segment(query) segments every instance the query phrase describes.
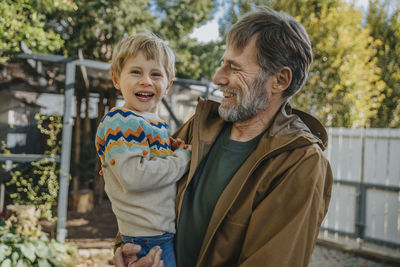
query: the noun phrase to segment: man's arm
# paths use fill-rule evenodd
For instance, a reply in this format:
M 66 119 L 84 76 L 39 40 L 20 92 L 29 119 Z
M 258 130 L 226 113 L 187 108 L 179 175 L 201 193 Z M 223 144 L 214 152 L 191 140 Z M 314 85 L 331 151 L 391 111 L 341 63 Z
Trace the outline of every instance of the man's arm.
M 306 153 L 304 157 L 287 170 L 276 187 L 255 207 L 248 226 L 239 261 L 240 266 L 277 266 L 281 267 L 308 266 L 321 223 L 326 214 L 329 203 L 333 178 L 329 164 L 321 152 L 317 153 Z

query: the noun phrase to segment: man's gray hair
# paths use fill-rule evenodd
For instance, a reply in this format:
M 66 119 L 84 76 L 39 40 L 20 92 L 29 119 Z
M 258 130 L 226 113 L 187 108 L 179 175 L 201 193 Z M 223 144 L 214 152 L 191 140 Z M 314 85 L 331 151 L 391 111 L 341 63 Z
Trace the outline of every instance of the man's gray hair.
M 268 7 L 259 7 L 257 11 L 250 12 L 232 26 L 227 35 L 227 46 L 231 45 L 235 48 L 244 48 L 252 37 L 256 35 L 257 60 L 262 69 L 269 74 L 275 73 L 284 67 L 289 67 L 292 72 L 292 80 L 290 85 L 283 93 L 283 97 L 290 97 L 299 91 L 307 79 L 309 68 L 312 62 L 312 47 L 307 33 L 303 26 L 291 16 L 285 13 L 280 13 Z

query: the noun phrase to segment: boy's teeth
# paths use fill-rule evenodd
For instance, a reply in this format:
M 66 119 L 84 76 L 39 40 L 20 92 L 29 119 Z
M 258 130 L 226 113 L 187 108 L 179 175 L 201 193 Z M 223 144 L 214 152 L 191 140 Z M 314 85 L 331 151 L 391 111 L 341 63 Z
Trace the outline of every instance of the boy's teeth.
M 155 94 L 151 93 L 136 93 L 136 95 L 141 96 L 152 96 Z

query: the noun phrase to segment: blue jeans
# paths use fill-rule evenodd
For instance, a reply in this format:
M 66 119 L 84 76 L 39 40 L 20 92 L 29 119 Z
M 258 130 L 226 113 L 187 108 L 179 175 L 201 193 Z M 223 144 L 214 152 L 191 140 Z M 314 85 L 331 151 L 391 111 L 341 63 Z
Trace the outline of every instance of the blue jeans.
M 123 243 L 133 243 L 141 246 L 142 250 L 140 252 L 136 257 L 140 258 L 146 255 L 153 246 L 159 246 L 162 250 L 162 256 L 161 258 L 164 262 L 164 267 L 176 267 L 176 263 L 174 251 L 174 234 L 170 233 L 166 233 L 161 235 L 155 236 L 146 236 L 134 237 L 121 235 Z

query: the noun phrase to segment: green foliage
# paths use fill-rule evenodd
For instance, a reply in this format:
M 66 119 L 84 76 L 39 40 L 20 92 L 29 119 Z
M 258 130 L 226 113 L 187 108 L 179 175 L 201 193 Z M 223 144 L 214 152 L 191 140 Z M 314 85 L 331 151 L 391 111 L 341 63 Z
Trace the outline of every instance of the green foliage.
M 224 37 L 225 37 L 231 26 L 244 14 L 250 11 L 257 6 L 266 5 L 265 1 L 261 0 L 256 0 L 252 1 L 246 0 L 229 0 L 223 2 L 223 6 L 225 11 L 224 15 L 220 22 L 220 35 Z
M 211 17 L 211 13 L 210 10 L 214 8 L 215 4 L 213 0 L 205 0 L 201 1 L 191 0 L 156 0 L 156 10 L 158 11 L 157 18 L 160 23 L 157 31 L 166 39 L 172 41 L 176 41 L 180 43 L 179 39 L 192 32 L 193 29 L 201 23 L 208 21 Z
M 189 40 L 185 43 L 180 43 L 179 51 L 181 51 L 181 53 L 177 55 L 176 69 L 177 71 L 177 77 L 182 78 L 197 80 L 212 80 L 214 75 L 216 71 L 220 65 L 220 59 L 221 59 L 225 49 L 225 45 L 223 41 L 210 42 L 205 44 L 201 43 L 195 43 L 191 40 Z
M 380 77 L 381 71 L 378 67 L 375 55 L 376 51 L 375 47 L 376 43 L 370 35 L 368 28 L 362 27 L 362 13 L 344 2 L 338 0 L 336 4 L 329 2 L 327 4 L 315 1 L 316 5 L 308 7 L 308 11 L 304 7 L 297 10 L 290 6 L 288 12 L 294 15 L 304 25 L 308 32 L 313 46 L 314 62 L 310 70 L 309 79 L 301 92 L 293 99 L 296 106 L 312 112 L 327 126 L 334 127 L 371 127 L 371 118 L 375 118 L 385 96 L 383 92 L 385 86 Z
M 207 63 L 215 61 L 215 57 L 207 61 L 201 61 L 205 58 L 209 59 L 213 56 L 215 48 L 205 45 L 197 43 L 187 36 L 192 32 L 194 28 L 209 20 L 212 14 L 211 10 L 215 8 L 215 0 L 195 1 L 197 0 L 177 0 L 173 1 L 159 0 L 157 2 L 156 16 L 160 22 L 156 30 L 159 35 L 169 41 L 170 47 L 174 50 L 176 57 L 176 76 L 180 78 L 194 79 L 209 78 L 210 75 L 207 72 Z
M 391 3 L 394 7 L 394 1 L 385 1 L 382 5 L 382 1 L 375 0 L 370 1 L 367 19 L 367 23 L 371 31 L 371 35 L 377 42 L 376 49 L 377 65 L 382 69 L 381 76 L 386 85 L 384 89 L 384 93 L 386 97 L 383 101 L 382 105 L 379 107 L 377 116 L 373 119 L 372 124 L 373 127 L 400 127 L 400 7 L 399 2 L 397 8 L 389 9 Z
M 13 206 L 17 216 L 12 215 L 4 224 L 0 226 L 0 267 L 17 266 L 37 266 L 41 267 L 54 266 L 73 266 L 77 257 L 77 248 L 71 245 L 60 243 L 53 239 L 49 240 L 47 234 L 41 231 L 40 227 L 37 227 L 38 212 L 28 206 Z
M 191 33 L 194 28 L 209 20 L 212 14 L 211 10 L 215 7 L 216 0 L 206 0 L 202 1 L 192 0 L 136 0 L 133 5 L 132 0 L 116 0 L 112 1 L 100 0 L 59 0 L 55 1 L 43 0 L 39 1 L 33 0 L 19 0 L 13 1 L 7 0 L 0 4 L 0 30 L 1 44 L 0 49 L 9 49 L 19 51 L 18 42 L 23 40 L 34 52 L 54 52 L 62 48 L 68 56 L 77 57 L 80 48 L 85 58 L 103 61 L 111 60 L 112 46 L 126 34 L 132 34 L 146 29 L 154 32 L 170 42 L 171 47 L 176 50 L 177 58 L 184 61 L 190 59 L 183 51 L 179 51 L 180 44 L 187 41 L 187 35 Z
M 12 178 L 6 185 L 10 196 L 14 204 L 25 204 L 34 205 L 40 209 L 42 213 L 41 216 L 50 220 L 53 219 L 52 208 L 58 194 L 59 184 L 58 186 L 59 169 L 59 165 L 55 160 L 55 156 L 60 154 L 61 144 L 59 137 L 62 127 L 61 117 L 53 116 L 47 116 L 38 114 L 34 117 L 38 120 L 38 126 L 42 134 L 46 135 L 46 148 L 44 153 L 47 157 L 35 162 L 30 163 L 30 168 L 26 171 L 21 170 L 20 166 L 14 165 L 12 170 L 10 171 Z
M 159 0 L 155 1 L 147 0 L 137 0 L 133 5 L 131 0 L 102 1 L 94 0 L 76 0 L 75 3 L 78 9 L 48 14 L 47 16 L 50 21 L 53 21 L 54 28 L 61 34 L 66 41 L 65 46 L 68 52 L 69 56 L 77 56 L 78 49 L 82 49 L 85 58 L 106 61 L 111 60 L 112 46 L 118 41 L 126 35 L 134 34 L 139 31 L 148 30 L 153 31 L 161 37 L 169 41 L 172 48 L 176 50 L 181 42 L 186 41 L 185 36 L 189 34 L 194 28 L 210 19 L 211 10 L 215 5 L 213 0 L 198 1 L 194 0 Z M 180 51 L 175 51 L 180 59 Z
M 64 43 L 60 35 L 51 28 L 46 18 L 46 13 L 51 12 L 57 12 L 72 9 L 75 7 L 73 3 L 69 1 L 57 0 L 53 1 L 47 0 L 36 1 L 24 0 L 5 0 L 0 2 L 0 50 L 5 50 L 20 51 L 19 42 L 23 41 L 27 44 L 29 48 L 35 52 L 49 53 L 53 53 L 61 49 Z
M 134 5 L 130 0 L 103 1 L 93 0 L 76 0 L 75 3 L 78 9 L 59 13 L 53 13 L 48 15 L 49 19 L 54 21 L 58 32 L 62 35 L 64 40 L 66 40 L 65 46 L 69 56 L 77 57 L 78 53 L 78 49 L 82 49 L 85 58 L 103 61 L 109 61 L 111 57 L 112 45 L 124 36 L 124 34 L 132 34 L 138 29 L 148 28 L 148 30 L 153 30 L 157 23 L 154 17 L 150 15 L 149 10 L 150 0 L 137 0 Z

